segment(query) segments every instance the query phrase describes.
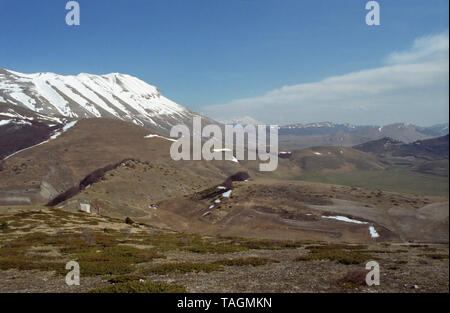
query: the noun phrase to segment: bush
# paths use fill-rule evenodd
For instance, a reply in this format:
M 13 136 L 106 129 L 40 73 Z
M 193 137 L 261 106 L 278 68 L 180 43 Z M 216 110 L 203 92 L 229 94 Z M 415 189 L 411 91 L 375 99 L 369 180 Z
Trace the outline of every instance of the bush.
M 339 285 L 345 288 L 355 288 L 361 286 L 366 286 L 366 283 L 365 278 L 367 273 L 365 271 L 361 270 L 358 270 L 354 271 L 350 271 L 345 274 L 342 278 L 337 281 L 338 285 Z

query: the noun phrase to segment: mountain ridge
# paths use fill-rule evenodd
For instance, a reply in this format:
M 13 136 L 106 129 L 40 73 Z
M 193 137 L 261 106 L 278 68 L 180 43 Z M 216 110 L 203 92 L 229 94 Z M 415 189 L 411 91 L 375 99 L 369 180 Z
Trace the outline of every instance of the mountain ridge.
M 317 122 L 313 123 L 297 123 L 280 126 L 280 133 L 285 134 L 307 135 L 311 134 L 332 134 L 338 131 L 353 132 L 361 131 L 370 132 L 376 131 L 383 135 L 386 131 L 391 132 L 396 128 L 399 129 L 406 129 L 411 128 L 425 136 L 439 137 L 448 133 L 448 123 L 435 124 L 427 127 L 423 127 L 408 123 L 401 123 L 401 122 L 384 125 L 357 125 L 349 123 L 318 122 Z M 383 137 L 389 137 L 388 135 Z
M 0 68 L 0 102 L 31 110 L 44 115 L 53 116 L 60 116 L 77 119 L 86 118 L 97 118 L 101 117 L 119 119 L 132 122 L 137 125 L 146 127 L 165 134 L 169 133 L 172 126 L 180 124 L 192 125 L 192 118 L 198 114 L 186 108 L 163 96 L 158 88 L 130 75 L 117 73 L 98 75 L 83 73 L 76 75 L 60 75 L 52 73 L 43 73 L 25 74 Z M 218 123 L 208 119 L 210 123 Z
M 387 137 L 355 146 L 353 148 L 361 151 L 370 153 L 381 156 L 390 155 L 396 157 L 410 157 L 419 158 L 427 160 L 434 160 L 449 159 L 448 149 L 449 151 L 449 135 L 418 141 L 407 144 Z

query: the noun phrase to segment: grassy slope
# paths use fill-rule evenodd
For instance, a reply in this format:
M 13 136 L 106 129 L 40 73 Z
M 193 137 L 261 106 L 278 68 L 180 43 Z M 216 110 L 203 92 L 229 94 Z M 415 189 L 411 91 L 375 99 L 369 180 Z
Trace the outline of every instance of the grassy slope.
M 421 195 L 427 195 L 444 196 L 448 197 L 449 193 L 449 182 L 448 177 L 444 177 L 420 173 L 400 168 L 394 168 L 382 171 L 367 171 L 359 170 L 343 173 L 332 174 L 326 173 L 321 173 L 305 172 L 297 178 L 301 180 L 328 183 L 372 189 L 380 189 L 388 191 L 407 193 Z

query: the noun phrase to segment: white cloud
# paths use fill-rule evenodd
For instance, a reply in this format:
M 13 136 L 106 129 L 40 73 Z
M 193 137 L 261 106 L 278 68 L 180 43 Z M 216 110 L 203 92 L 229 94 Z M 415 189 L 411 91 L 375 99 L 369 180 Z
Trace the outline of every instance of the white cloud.
M 387 57 L 385 61 L 389 64 L 401 64 L 420 63 L 434 61 L 438 61 L 447 58 L 448 60 L 449 44 L 449 35 L 448 31 L 437 35 L 420 37 L 415 40 L 411 49 L 407 51 L 398 52 L 394 52 Z
M 204 113 L 214 118 L 223 119 L 236 119 L 242 116 L 249 116 L 267 123 L 283 124 L 297 122 L 311 122 L 320 121 L 349 122 L 359 124 L 386 124 L 396 122 L 408 122 L 424 125 L 445 121 L 448 114 L 449 80 L 448 75 L 449 57 L 449 38 L 448 31 L 440 34 L 416 39 L 410 49 L 406 51 L 394 52 L 385 58 L 385 66 L 378 68 L 354 72 L 339 76 L 330 77 L 318 82 L 287 86 L 271 91 L 260 97 L 237 99 L 225 104 L 209 106 L 204 108 Z

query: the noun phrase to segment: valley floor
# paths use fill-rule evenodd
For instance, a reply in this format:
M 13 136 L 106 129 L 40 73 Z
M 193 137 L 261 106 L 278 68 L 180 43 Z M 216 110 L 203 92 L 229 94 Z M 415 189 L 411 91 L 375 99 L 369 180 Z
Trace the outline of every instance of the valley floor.
M 398 192 L 409 194 L 427 196 L 439 196 L 448 197 L 449 191 L 449 181 L 448 176 L 444 176 L 432 175 L 424 173 L 415 172 L 408 169 L 400 168 L 391 168 L 381 171 L 366 171 L 360 170 L 341 173 L 327 173 L 307 172 L 297 178 L 300 180 L 314 182 L 319 182 L 329 184 L 335 184 L 365 188 L 371 190 L 380 189 L 385 191 Z

